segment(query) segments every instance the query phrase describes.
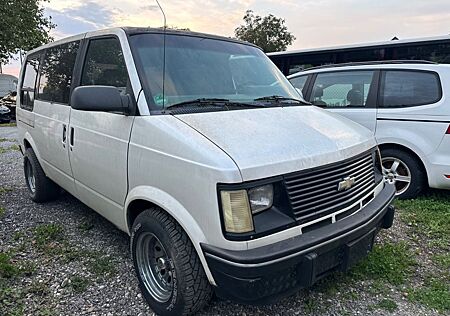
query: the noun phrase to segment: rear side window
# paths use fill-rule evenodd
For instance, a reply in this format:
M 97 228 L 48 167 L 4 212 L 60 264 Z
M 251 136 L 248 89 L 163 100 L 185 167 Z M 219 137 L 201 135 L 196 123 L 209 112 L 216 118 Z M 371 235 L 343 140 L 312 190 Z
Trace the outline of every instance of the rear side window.
M 41 69 L 41 74 L 39 82 L 38 99 L 53 102 L 67 104 L 69 103 L 69 99 L 73 73 L 75 65 L 76 58 L 80 43 L 78 41 L 60 45 L 47 49 L 46 52 Z
M 29 56 L 26 62 L 23 76 L 22 85 L 20 91 L 20 107 L 25 110 L 32 111 L 33 109 L 35 94 L 35 90 L 36 82 L 38 74 L 40 61 L 40 55 Z
M 293 78 L 290 79 L 290 81 L 294 87 L 302 91 L 303 94 L 303 89 L 307 80 L 308 76 L 306 75 L 303 76 L 300 76 Z
M 374 71 L 369 70 L 357 71 L 346 71 L 319 73 L 317 76 L 314 84 L 310 101 L 315 105 L 319 106 L 336 108 L 345 107 L 366 107 L 367 101 L 374 76 Z
M 116 87 L 125 95 L 128 82 L 128 76 L 124 59 L 119 40 L 115 38 L 105 38 L 103 39 L 95 39 L 90 41 L 83 68 L 81 84 L 82 86 L 91 85 L 103 85 Z
M 380 107 L 388 108 L 397 107 L 405 107 L 416 106 L 435 103 L 441 99 L 441 87 L 439 78 L 437 74 L 433 72 L 426 71 L 392 70 L 388 70 L 383 73 Z

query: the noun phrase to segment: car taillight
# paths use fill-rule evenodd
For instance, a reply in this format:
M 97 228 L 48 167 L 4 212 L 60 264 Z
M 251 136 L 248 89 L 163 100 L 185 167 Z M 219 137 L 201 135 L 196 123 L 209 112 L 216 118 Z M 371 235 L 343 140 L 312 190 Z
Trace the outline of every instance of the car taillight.
M 450 134 L 450 124 L 447 129 L 446 134 Z

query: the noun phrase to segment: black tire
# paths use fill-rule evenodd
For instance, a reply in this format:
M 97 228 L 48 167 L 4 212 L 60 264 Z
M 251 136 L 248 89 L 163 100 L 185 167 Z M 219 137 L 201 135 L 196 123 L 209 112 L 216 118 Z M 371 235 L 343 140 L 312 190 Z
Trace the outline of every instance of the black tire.
M 158 315 L 190 315 L 200 310 L 210 301 L 212 294 L 212 288 L 208 280 L 196 251 L 189 238 L 180 225 L 171 217 L 167 213 L 156 207 L 146 210 L 138 215 L 133 224 L 131 238 L 131 251 L 135 269 L 141 290 L 146 300 L 153 311 Z M 168 263 L 166 267 L 172 277 L 171 289 L 166 301 L 159 301 L 148 290 L 141 274 L 143 274 L 142 269 L 143 264 L 137 259 L 142 257 L 137 250 L 140 244 L 139 240 L 146 238 L 150 235 L 155 236 L 162 246 L 165 254 L 167 253 Z M 151 248 L 148 243 L 146 248 Z
M 24 169 L 25 181 L 27 186 L 30 193 L 30 197 L 34 202 L 41 203 L 53 200 L 59 196 L 60 192 L 60 187 L 47 177 L 44 172 L 32 148 L 28 148 L 25 152 L 24 159 Z M 34 175 L 34 189 L 32 185 L 29 180 L 30 174 L 30 170 L 32 171 L 32 175 Z
M 392 148 L 381 149 L 381 155 L 383 160 L 389 157 L 396 158 L 406 165 L 410 172 L 411 180 L 408 188 L 402 193 L 397 195 L 397 198 L 402 199 L 412 199 L 417 197 L 425 188 L 427 184 L 426 173 L 423 167 L 416 157 L 405 151 Z M 383 167 L 385 164 L 383 161 Z

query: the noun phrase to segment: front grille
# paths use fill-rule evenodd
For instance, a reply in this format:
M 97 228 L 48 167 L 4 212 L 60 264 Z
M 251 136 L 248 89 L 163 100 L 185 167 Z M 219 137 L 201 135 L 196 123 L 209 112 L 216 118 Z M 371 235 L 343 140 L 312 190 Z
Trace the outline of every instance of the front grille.
M 283 176 L 292 209 L 296 219 L 300 225 L 331 214 L 355 203 L 375 188 L 374 154 L 371 151 L 355 157 L 341 162 L 310 170 L 291 174 Z M 351 188 L 343 191 L 338 190 L 339 183 L 347 177 L 355 177 L 355 182 Z

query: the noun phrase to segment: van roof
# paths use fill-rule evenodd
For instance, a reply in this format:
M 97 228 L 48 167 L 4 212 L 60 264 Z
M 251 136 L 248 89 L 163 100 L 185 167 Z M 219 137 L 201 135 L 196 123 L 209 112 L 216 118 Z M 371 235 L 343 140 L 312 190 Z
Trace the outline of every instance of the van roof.
M 28 52 L 28 54 L 34 53 L 46 48 L 51 47 L 65 43 L 73 41 L 80 40 L 84 38 L 88 38 L 96 36 L 108 35 L 112 35 L 116 34 L 123 32 L 128 35 L 140 34 L 149 33 L 157 33 L 164 34 L 164 28 L 136 27 L 117 27 L 115 28 L 111 28 L 82 33 L 68 37 L 46 44 Z M 251 43 L 243 41 L 228 37 L 221 36 L 205 33 L 196 32 L 184 30 L 166 29 L 166 34 L 182 35 L 187 36 L 207 38 L 238 43 L 247 45 L 259 48 L 259 47 Z

